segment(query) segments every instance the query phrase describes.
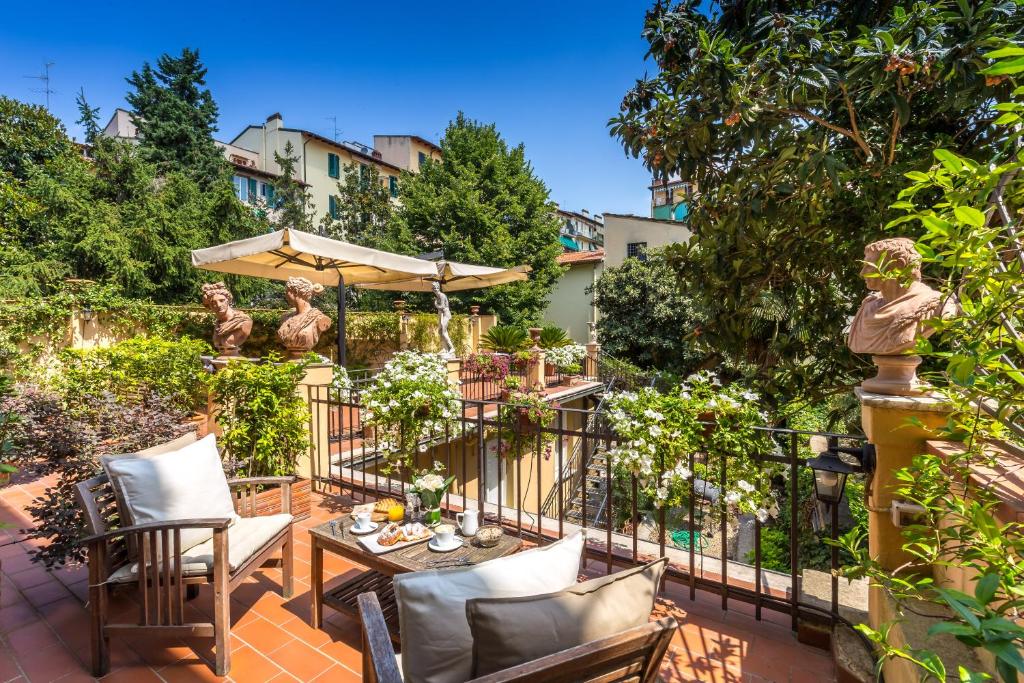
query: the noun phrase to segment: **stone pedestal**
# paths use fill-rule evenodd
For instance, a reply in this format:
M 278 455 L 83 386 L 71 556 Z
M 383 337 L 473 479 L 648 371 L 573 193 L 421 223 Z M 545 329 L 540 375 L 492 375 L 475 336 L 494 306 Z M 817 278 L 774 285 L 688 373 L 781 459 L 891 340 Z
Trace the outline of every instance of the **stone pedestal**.
M 867 391 L 882 394 L 898 396 L 921 396 L 927 394 L 931 387 L 928 383 L 921 381 L 916 375 L 916 370 L 922 361 L 921 357 L 917 355 L 872 355 L 872 361 L 878 369 L 876 376 L 863 382 L 862 388 Z
M 460 385 L 461 359 L 455 358 L 446 360 L 447 366 L 448 380 L 449 384 L 459 390 Z
M 399 317 L 399 350 L 408 350 L 410 345 L 410 325 L 411 317 L 408 312 L 402 311 Z

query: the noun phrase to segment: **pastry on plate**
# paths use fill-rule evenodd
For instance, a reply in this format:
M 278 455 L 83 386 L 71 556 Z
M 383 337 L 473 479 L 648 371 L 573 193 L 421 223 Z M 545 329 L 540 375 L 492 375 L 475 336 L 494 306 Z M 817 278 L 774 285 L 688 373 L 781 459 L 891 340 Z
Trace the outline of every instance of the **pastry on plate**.
M 391 546 L 403 540 L 403 533 L 401 527 L 396 523 L 389 523 L 377 537 L 377 543 L 382 546 Z
M 401 506 L 400 502 L 393 498 L 388 497 L 377 501 L 374 505 L 374 512 L 381 513 L 388 513 L 392 507 Z

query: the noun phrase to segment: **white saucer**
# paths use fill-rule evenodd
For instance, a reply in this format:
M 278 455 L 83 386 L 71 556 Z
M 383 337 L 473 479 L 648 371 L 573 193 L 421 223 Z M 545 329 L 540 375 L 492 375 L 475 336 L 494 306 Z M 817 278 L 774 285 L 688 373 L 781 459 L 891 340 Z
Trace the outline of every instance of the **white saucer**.
M 463 543 L 463 538 L 456 536 L 448 547 L 441 547 L 437 541 L 437 536 L 433 536 L 428 542 L 428 547 L 435 552 L 450 552 L 462 547 Z
M 377 530 L 379 526 L 378 523 L 370 521 L 370 526 L 364 529 L 360 529 L 355 525 L 351 526 L 349 530 L 354 534 L 359 535 L 363 535 L 371 533 Z

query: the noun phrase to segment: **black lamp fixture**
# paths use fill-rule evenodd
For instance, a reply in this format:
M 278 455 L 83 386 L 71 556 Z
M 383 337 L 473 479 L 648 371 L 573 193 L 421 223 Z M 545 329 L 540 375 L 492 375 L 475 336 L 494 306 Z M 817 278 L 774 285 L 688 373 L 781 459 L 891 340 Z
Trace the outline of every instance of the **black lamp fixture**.
M 812 437 L 812 446 L 819 454 L 806 463 L 815 473 L 815 494 L 819 501 L 828 505 L 838 505 L 842 497 L 848 475 L 861 472 L 869 474 L 875 470 L 875 454 L 873 445 L 866 442 L 860 447 L 840 447 L 837 436 L 828 436 L 825 449 L 817 450 L 814 442 L 822 437 Z M 841 458 L 840 453 L 852 456 L 857 460 L 857 464 L 852 464 Z
M 88 323 L 93 321 L 95 317 L 95 312 L 90 306 L 86 306 L 81 312 L 81 316 L 84 322 Z

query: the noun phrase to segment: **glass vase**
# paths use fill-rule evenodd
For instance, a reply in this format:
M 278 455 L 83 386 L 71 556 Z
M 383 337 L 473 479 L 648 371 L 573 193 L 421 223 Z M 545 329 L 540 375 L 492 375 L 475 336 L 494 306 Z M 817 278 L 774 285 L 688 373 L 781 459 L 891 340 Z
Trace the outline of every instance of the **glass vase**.
M 437 526 L 441 521 L 441 511 L 440 507 L 433 507 L 425 509 L 423 522 L 426 526 L 431 527 Z

